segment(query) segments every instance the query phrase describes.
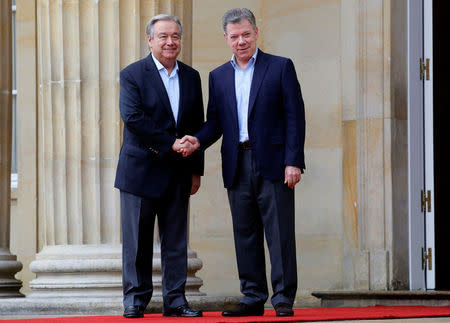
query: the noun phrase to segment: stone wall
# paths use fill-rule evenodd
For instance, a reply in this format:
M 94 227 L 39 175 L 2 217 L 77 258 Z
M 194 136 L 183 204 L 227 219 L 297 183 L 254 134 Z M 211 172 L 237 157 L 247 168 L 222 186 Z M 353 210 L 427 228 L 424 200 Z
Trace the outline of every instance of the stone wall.
M 323 0 L 319 1 L 231 1 L 220 3 L 203 0 L 194 0 L 193 35 L 193 65 L 201 72 L 205 99 L 207 103 L 208 72 L 231 58 L 231 52 L 224 41 L 221 20 L 223 13 L 232 7 L 248 7 L 255 13 L 259 30 L 258 46 L 263 50 L 273 54 L 290 57 L 294 62 L 301 85 L 306 108 L 307 130 L 305 149 L 307 168 L 300 185 L 296 186 L 296 223 L 299 283 L 298 299 L 307 302 L 312 290 L 359 289 L 391 289 L 392 253 L 392 189 L 391 150 L 391 133 L 394 127 L 391 122 L 390 72 L 391 20 L 390 1 Z M 239 294 L 239 289 L 235 261 L 231 222 L 227 199 L 220 173 L 220 141 L 207 151 L 206 173 L 198 196 L 193 197 L 191 211 L 191 243 L 201 256 L 205 266 L 200 272 L 208 293 Z

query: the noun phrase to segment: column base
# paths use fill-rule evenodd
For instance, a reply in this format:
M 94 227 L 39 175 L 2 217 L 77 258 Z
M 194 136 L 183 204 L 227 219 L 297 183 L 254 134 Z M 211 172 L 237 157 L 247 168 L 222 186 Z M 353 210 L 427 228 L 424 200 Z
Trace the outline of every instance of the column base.
M 36 278 L 30 282 L 30 287 L 33 292 L 29 297 L 43 297 L 47 298 L 56 297 L 120 297 L 122 293 L 121 270 L 121 245 L 59 245 L 57 246 L 48 246 L 36 255 L 36 260 L 29 265 L 32 272 L 36 273 Z
M 70 316 L 115 315 L 122 315 L 124 309 L 121 297 L 117 298 L 109 298 L 105 297 L 101 298 L 80 298 L 76 297 L 72 298 L 37 298 L 28 296 L 20 299 L 5 299 L 0 302 L 0 317 L 5 319 L 14 318 L 31 318 L 54 317 Z M 205 311 L 221 311 L 229 309 L 233 307 L 239 303 L 241 296 L 188 296 L 187 299 L 191 307 Z M 146 309 L 145 313 L 161 313 L 163 304 L 161 297 L 153 297 Z
M 17 261 L 17 257 L 4 250 L 0 250 L 0 298 L 8 298 L 23 297 L 25 296 L 19 292 L 22 287 L 22 282 L 14 278 L 15 274 L 22 269 L 22 264 Z
M 30 270 L 38 276 L 29 283 L 33 293 L 28 297 L 44 297 L 48 298 L 55 297 L 59 298 L 63 297 L 122 298 L 122 266 L 121 245 L 61 245 L 57 246 L 48 246 L 36 255 L 36 260 L 30 264 Z M 186 286 L 186 296 L 201 296 L 206 294 L 200 292 L 199 289 L 203 282 L 200 278 L 195 277 L 195 272 L 202 268 L 202 263 L 193 250 L 188 251 L 188 276 Z M 160 251 L 157 245 L 154 249 L 153 270 L 153 280 L 154 290 L 153 295 L 157 297 L 162 295 L 161 280 L 161 268 Z

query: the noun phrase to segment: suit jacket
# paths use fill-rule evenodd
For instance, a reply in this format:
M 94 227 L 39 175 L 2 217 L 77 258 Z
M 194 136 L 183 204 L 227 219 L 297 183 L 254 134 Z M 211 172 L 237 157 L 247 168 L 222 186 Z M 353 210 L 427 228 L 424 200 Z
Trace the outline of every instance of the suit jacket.
M 248 127 L 249 139 L 256 168 L 261 177 L 271 180 L 284 180 L 284 170 L 286 165 L 297 166 L 303 170 L 305 166 L 304 159 L 305 122 L 304 105 L 300 87 L 293 63 L 290 59 L 267 54 L 258 49 L 249 98 Z M 206 149 L 223 135 L 221 150 L 222 160 L 222 170 L 225 188 L 229 188 L 233 185 L 237 166 L 239 135 L 237 108 L 235 89 L 235 72 L 231 63 L 227 62 L 210 73 L 209 80 L 209 98 L 206 124 L 196 135 L 200 142 L 200 148 Z
M 137 195 L 147 197 L 160 197 L 165 191 L 171 177 L 176 172 L 177 176 L 194 174 L 203 175 L 204 160 L 202 151 L 185 158 L 172 151 L 171 147 L 176 139 L 196 132 L 201 128 L 204 122 L 204 117 L 201 84 L 199 73 L 189 66 L 178 61 L 180 95 L 178 119 L 176 123 L 170 106 L 170 102 L 162 80 L 151 55 L 132 64 L 123 69 L 120 74 L 120 82 L 121 86 L 119 103 L 121 117 L 124 123 L 123 136 L 123 142 L 118 163 L 115 182 L 115 188 Z

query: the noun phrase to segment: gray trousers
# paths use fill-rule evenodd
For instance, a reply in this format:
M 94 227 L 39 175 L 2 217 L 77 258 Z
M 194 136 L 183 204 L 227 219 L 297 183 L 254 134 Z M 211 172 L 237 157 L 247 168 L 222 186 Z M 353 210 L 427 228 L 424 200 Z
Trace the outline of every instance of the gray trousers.
M 122 255 L 123 265 L 122 277 L 123 283 L 124 307 L 132 305 L 147 306 L 153 293 L 152 274 L 152 268 L 155 219 L 157 215 L 161 245 L 162 279 L 163 305 L 165 310 L 171 309 L 187 303 L 185 297 L 185 288 L 187 273 L 187 213 L 191 182 L 190 177 L 178 182 L 172 181 L 164 195 L 160 198 L 145 198 L 121 191 L 120 195 L 121 199 L 122 238 L 123 251 Z
M 274 306 L 281 302 L 293 305 L 297 288 L 297 265 L 296 261 L 294 191 L 286 186 L 283 181 L 273 181 L 264 179 L 256 172 L 251 150 L 240 150 L 239 154 L 237 174 L 233 186 L 227 190 L 232 216 L 235 246 L 241 291 L 244 295 L 242 302 L 249 305 L 257 305 L 264 304 L 268 297 L 268 290 L 266 278 L 264 247 L 264 233 L 265 233 L 270 256 L 271 268 L 271 278 L 273 293 L 271 301 Z

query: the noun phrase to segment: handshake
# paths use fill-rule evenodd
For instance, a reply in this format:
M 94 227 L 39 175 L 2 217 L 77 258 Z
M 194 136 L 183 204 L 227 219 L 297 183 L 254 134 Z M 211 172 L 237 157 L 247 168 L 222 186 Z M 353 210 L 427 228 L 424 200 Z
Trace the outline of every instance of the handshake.
M 178 153 L 182 154 L 183 157 L 186 157 L 190 155 L 198 149 L 200 144 L 197 138 L 193 136 L 185 135 L 184 137 L 180 139 L 176 139 L 176 140 L 172 146 L 172 150 Z

